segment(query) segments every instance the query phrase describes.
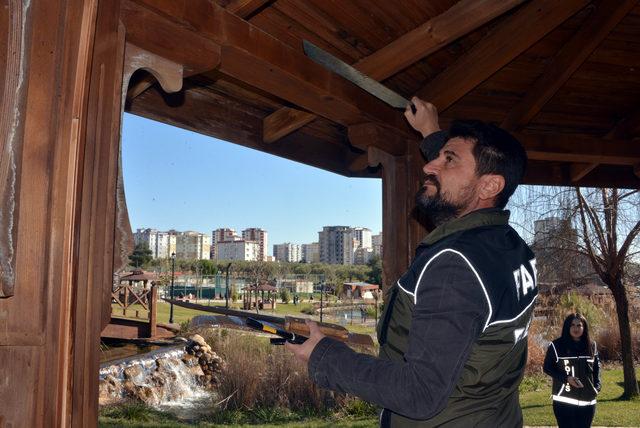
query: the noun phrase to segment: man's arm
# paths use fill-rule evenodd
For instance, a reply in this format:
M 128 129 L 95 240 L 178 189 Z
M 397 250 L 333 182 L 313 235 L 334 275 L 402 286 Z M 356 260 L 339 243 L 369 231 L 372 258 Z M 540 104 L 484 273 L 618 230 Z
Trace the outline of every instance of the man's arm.
M 447 252 L 434 259 L 426 269 L 417 288 L 417 297 L 410 328 L 408 349 L 402 361 L 390 361 L 355 352 L 343 343 L 327 338 L 319 338 L 309 358 L 309 374 L 314 382 L 325 388 L 349 393 L 413 419 L 428 419 L 443 409 L 458 379 L 475 341 L 482 331 L 490 309 L 478 279 L 466 261 L 458 254 Z
M 411 108 L 411 103 L 406 108 L 404 114 L 409 124 L 416 130 L 422 134 L 423 138 L 425 138 L 429 135 L 440 130 L 437 108 L 431 103 L 424 101 L 417 97 L 412 97 L 411 102 L 415 107 L 415 114 Z

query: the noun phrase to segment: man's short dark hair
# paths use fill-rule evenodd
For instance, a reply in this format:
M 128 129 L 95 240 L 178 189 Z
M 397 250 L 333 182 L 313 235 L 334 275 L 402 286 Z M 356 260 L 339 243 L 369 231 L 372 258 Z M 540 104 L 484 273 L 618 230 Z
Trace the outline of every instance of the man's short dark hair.
M 496 206 L 503 209 L 524 176 L 527 160 L 526 152 L 518 140 L 508 132 L 494 125 L 475 120 L 460 120 L 453 122 L 448 132 L 448 139 L 458 137 L 475 141 L 473 152 L 476 163 L 476 174 L 480 176 L 486 174 L 494 174 L 502 176 L 506 182 L 504 188 L 496 198 Z

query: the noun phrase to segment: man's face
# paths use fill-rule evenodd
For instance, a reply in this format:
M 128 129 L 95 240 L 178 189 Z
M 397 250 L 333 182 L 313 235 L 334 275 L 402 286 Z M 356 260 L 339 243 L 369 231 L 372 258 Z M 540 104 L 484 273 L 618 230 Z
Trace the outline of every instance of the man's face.
M 423 168 L 425 176 L 423 185 L 416 196 L 416 202 L 419 209 L 425 213 L 433 223 L 437 226 L 459 216 L 463 215 L 472 210 L 472 206 L 477 200 L 477 190 L 479 179 L 475 174 L 476 162 L 472 152 L 476 142 L 458 137 L 449 140 L 441 150 L 438 157 L 427 163 Z

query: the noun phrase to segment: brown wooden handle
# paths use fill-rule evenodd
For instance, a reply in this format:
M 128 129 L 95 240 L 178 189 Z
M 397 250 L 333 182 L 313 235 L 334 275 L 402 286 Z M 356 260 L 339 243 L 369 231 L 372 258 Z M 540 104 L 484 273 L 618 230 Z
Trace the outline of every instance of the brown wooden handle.
M 339 325 L 327 323 L 318 323 L 321 332 L 325 335 L 341 341 L 346 342 L 349 336 L 349 333 L 347 329 Z M 285 318 L 285 330 L 308 337 L 310 332 L 304 318 L 300 318 L 287 316 Z

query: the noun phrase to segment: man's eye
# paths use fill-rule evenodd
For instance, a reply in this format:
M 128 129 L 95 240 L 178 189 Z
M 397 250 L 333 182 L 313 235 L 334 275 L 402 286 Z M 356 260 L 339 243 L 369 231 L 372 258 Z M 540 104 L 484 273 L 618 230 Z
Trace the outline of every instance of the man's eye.
M 450 156 L 446 156 L 445 158 L 447 162 L 450 162 L 454 159 Z

